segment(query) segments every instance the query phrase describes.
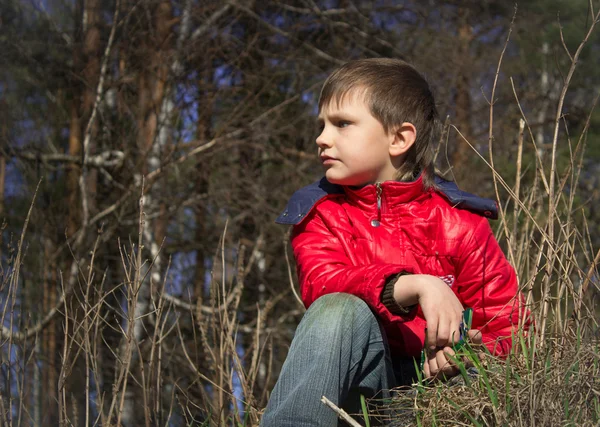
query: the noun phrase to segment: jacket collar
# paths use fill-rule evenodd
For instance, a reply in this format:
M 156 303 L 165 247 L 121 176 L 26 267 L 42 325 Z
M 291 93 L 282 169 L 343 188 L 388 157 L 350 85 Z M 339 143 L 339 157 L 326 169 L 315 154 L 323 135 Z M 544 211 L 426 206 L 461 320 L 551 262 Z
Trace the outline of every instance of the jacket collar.
M 286 225 L 295 225 L 301 222 L 318 202 L 334 195 L 346 193 L 349 199 L 353 198 L 360 203 L 366 203 L 369 199 L 371 204 L 376 203 L 376 185 L 369 185 L 356 190 L 329 183 L 324 177 L 322 179 L 295 192 L 290 199 L 285 209 L 278 217 L 275 222 Z M 447 199 L 453 207 L 468 210 L 491 219 L 498 219 L 498 208 L 496 200 L 486 199 L 463 191 L 453 182 L 447 181 L 436 175 L 435 182 L 438 193 Z M 424 193 L 422 177 L 412 182 L 384 182 L 381 186 L 389 186 L 395 190 L 387 192 L 384 187 L 383 194 L 388 193 L 392 204 L 403 203 L 413 200 Z M 384 203 L 389 202 L 386 198 Z
M 422 176 L 420 176 L 414 181 L 410 182 L 388 181 L 381 183 L 367 185 L 361 188 L 343 187 L 350 203 L 355 204 L 366 210 L 372 210 L 376 209 L 379 197 L 381 205 L 389 208 L 410 202 L 427 193 L 423 184 Z

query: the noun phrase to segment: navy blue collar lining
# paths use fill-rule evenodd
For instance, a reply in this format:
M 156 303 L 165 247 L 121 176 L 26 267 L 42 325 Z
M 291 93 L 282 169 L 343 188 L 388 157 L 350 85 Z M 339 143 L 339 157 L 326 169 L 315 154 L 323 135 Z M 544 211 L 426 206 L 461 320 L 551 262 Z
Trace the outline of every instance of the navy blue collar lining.
M 342 186 L 330 183 L 324 176 L 322 179 L 295 192 L 290 199 L 285 209 L 277 218 L 275 222 L 279 224 L 288 225 L 295 225 L 300 223 L 310 211 L 316 203 L 328 195 L 345 193 Z M 435 181 L 439 193 L 445 197 L 454 207 L 468 210 L 491 219 L 498 219 L 498 209 L 496 201 L 480 197 L 470 193 L 460 190 L 454 182 L 444 180 L 443 178 L 436 176 Z

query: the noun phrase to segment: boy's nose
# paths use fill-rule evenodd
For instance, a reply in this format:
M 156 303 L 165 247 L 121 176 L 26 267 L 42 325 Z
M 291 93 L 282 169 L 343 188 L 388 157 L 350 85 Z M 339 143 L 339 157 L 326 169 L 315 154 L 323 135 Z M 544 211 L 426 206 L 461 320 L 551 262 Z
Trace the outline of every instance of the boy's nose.
M 331 147 L 331 138 L 326 135 L 326 133 L 325 128 L 316 139 L 316 144 L 317 144 L 319 148 L 326 148 Z

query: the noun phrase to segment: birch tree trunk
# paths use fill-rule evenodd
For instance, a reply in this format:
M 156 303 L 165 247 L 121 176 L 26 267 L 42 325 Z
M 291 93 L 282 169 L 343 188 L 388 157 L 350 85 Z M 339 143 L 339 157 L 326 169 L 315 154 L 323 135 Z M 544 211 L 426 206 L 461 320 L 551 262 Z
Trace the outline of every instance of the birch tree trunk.
M 549 51 L 549 46 L 548 42 L 543 42 L 542 47 L 542 66 L 540 80 L 540 92 L 542 96 L 542 100 L 539 106 L 537 117 L 538 127 L 536 131 L 535 138 L 538 152 L 543 161 L 545 137 L 544 136 L 546 126 L 545 125 L 549 103 L 549 76 L 547 64 L 547 60 Z

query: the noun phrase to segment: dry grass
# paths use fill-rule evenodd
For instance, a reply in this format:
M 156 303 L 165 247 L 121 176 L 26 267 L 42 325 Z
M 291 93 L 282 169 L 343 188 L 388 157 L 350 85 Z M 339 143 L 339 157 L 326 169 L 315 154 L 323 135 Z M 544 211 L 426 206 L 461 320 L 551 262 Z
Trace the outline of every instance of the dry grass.
M 258 423 L 258 410 L 263 404 L 270 373 L 270 353 L 271 337 L 267 336 L 266 317 L 279 298 L 257 307 L 256 320 L 252 325 L 242 325 L 238 317 L 245 278 L 251 266 L 243 264 L 245 247 L 237 247 L 237 265 L 232 265 L 225 252 L 225 233 L 216 253 L 208 299 L 198 298 L 197 304 L 191 304 L 167 292 L 167 285 L 170 279 L 168 265 L 160 283 L 153 283 L 150 277 L 154 260 L 143 257 L 144 214 L 140 208 L 138 240 L 127 244 L 117 242 L 121 258 L 121 281 L 111 287 L 106 284 L 106 266 L 98 264 L 97 249 L 101 232 L 88 256 L 74 263 L 73 275 L 61 280 L 61 294 L 54 308 L 42 319 L 33 324 L 27 312 L 26 295 L 19 284 L 19 273 L 28 264 L 24 248 L 28 217 L 20 240 L 7 266 L 1 271 L 0 344 L 4 356 L 0 372 L 0 426 L 40 425 L 46 423 L 64 426 L 179 425 L 253 425 Z M 57 337 L 59 366 L 50 366 L 43 352 L 45 329 L 60 322 L 63 333 Z M 43 384 L 41 369 L 57 371 L 56 383 Z M 148 310 L 140 317 L 136 308 L 141 304 L 148 304 Z M 44 413 L 43 408 L 55 408 L 54 417 Z M 137 327 L 143 330 L 143 339 L 137 339 Z M 237 345 L 244 338 L 244 353 Z M 104 271 L 100 278 L 95 274 Z
M 600 421 L 600 362 L 598 343 L 582 342 L 574 335 L 559 340 L 553 340 L 542 348 L 522 340 L 523 351 L 514 353 L 506 360 L 496 360 L 489 357 L 481 363 L 473 353 L 467 355 L 478 367 L 477 375 L 465 370 L 461 375 L 447 382 L 421 382 L 411 390 L 397 390 L 394 399 L 383 406 L 388 412 L 383 418 L 392 426 L 417 425 L 433 426 L 456 425 L 499 426 L 554 426 L 567 425 L 588 426 L 597 425 Z

